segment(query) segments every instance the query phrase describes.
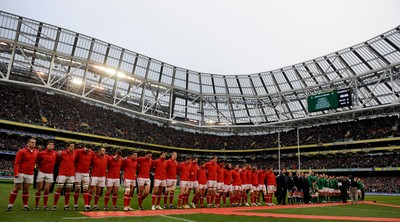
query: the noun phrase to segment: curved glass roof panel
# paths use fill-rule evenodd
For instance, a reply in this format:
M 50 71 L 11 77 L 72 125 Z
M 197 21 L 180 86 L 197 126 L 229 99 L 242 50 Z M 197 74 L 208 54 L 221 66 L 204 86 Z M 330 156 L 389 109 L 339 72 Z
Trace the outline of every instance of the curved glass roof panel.
M 334 120 L 330 116 L 343 119 L 360 115 L 378 115 L 370 110 L 382 110 L 382 112 L 394 112 L 393 107 L 398 107 L 400 94 L 400 35 L 399 26 L 371 39 L 347 48 L 300 63 L 274 70 L 251 74 L 239 75 L 223 75 L 206 73 L 175 66 L 124 48 L 78 33 L 59 27 L 0 11 L 0 81 L 13 82 L 60 92 L 96 102 L 138 115 L 168 123 L 198 129 L 217 129 L 230 132 L 247 132 L 254 127 L 297 127 L 303 124 L 314 124 Z M 351 89 L 352 106 L 314 112 L 309 112 L 307 98 L 312 95 L 339 89 Z

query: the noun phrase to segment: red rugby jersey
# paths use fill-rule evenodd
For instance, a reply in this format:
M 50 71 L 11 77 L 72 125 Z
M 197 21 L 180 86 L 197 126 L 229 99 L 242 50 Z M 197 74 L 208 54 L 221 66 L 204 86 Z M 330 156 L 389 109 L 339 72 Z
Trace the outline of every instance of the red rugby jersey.
M 136 178 L 136 174 L 138 163 L 136 160 L 137 159 L 133 159 L 129 156 L 123 160 L 121 168 L 124 172 L 124 179 L 135 180 Z
M 172 159 L 169 159 L 166 161 L 167 163 L 166 171 L 167 175 L 167 179 L 176 179 L 176 178 L 178 163 L 177 161 Z
M 198 183 L 203 185 L 206 184 L 207 184 L 207 169 L 205 168 L 200 167 L 199 171 L 198 172 Z
M 199 168 L 197 164 L 192 162 L 190 166 L 190 181 L 197 181 L 197 177 Z
M 153 161 L 152 164 L 151 168 L 155 170 L 154 173 L 154 179 L 162 180 L 166 180 L 167 179 L 166 172 L 166 164 L 167 164 L 165 159 L 160 158 Z
M 258 172 L 256 171 L 254 172 L 253 170 L 251 173 L 251 185 L 256 186 L 258 186 L 259 182 L 258 184 Z
M 56 162 L 58 153 L 55 151 L 46 149 L 38 154 L 38 156 L 36 162 L 40 171 L 46 174 L 53 174 L 54 167 Z
M 246 172 L 245 170 L 240 170 L 242 171 L 238 171 L 240 172 L 241 184 L 247 184 L 247 178 L 246 175 L 247 177 Z
M 251 184 L 252 172 L 252 170 L 251 169 L 247 169 L 246 172 L 246 181 L 247 183 L 245 184 Z
M 138 177 L 143 178 L 149 178 L 150 176 L 150 169 L 153 161 L 150 157 L 149 159 L 146 157 L 139 157 L 136 159 L 138 163 L 140 168 L 139 167 L 139 172 Z
M 232 174 L 231 170 L 227 169 L 224 169 L 224 184 L 227 185 L 231 185 L 232 181 Z
M 265 185 L 265 183 L 266 171 L 262 170 L 258 170 L 258 181 L 259 185 Z
M 218 165 L 217 170 L 217 182 L 222 183 L 224 183 L 224 167 Z
M 235 186 L 241 186 L 242 182 L 241 184 L 241 178 L 239 170 L 234 169 L 236 170 L 231 170 L 232 176 L 232 185 Z
M 217 174 L 217 169 L 218 165 L 217 164 L 210 161 L 206 163 L 207 173 L 207 179 L 210 180 L 216 180 L 218 179 Z
M 266 172 L 266 176 L 267 184 L 268 186 L 272 185 L 276 186 L 276 180 L 275 176 L 273 172 L 272 173 Z
M 60 152 L 62 153 L 57 157 L 57 161 L 59 164 L 59 171 L 58 175 L 63 176 L 74 176 L 75 174 L 75 162 L 76 154 L 72 151 L 70 152 L 66 150 Z
M 116 159 L 115 156 L 111 156 L 113 157 L 108 157 L 107 163 L 107 167 L 108 171 L 107 174 L 107 178 L 118 179 L 120 178 L 120 174 L 122 162 L 122 158 Z
M 75 171 L 79 173 L 89 173 L 90 169 L 91 160 L 94 155 L 96 155 L 92 150 L 88 150 L 87 153 L 83 148 L 81 149 L 75 150 L 76 155 L 75 166 Z
M 189 164 L 185 162 L 181 162 L 178 166 L 178 171 L 180 176 L 180 180 L 183 181 L 190 181 L 190 166 Z
M 100 156 L 99 154 L 95 154 L 92 158 L 91 163 L 91 176 L 94 177 L 105 177 L 107 172 L 106 173 L 107 167 L 108 155 Z
M 37 157 L 39 153 L 39 152 L 35 147 L 31 150 L 28 149 L 28 147 L 25 147 L 20 150 L 17 153 L 14 164 L 14 176 L 18 176 L 19 173 L 30 175 L 33 175 L 34 171 L 34 166 L 36 162 Z

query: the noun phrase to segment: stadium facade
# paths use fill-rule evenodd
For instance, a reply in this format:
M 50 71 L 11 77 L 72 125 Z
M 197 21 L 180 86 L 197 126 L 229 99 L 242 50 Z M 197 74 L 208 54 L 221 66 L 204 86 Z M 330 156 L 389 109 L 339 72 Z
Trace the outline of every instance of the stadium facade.
M 400 26 L 359 44 L 311 60 L 274 70 L 251 74 L 231 74 L 227 75 L 204 73 L 175 66 L 118 46 L 78 33 L 63 28 L 4 12 L 0 12 L 0 83 L 14 83 L 50 93 L 59 93 L 125 111 L 138 117 L 193 131 L 206 131 L 221 134 L 261 134 L 279 129 L 291 129 L 337 122 L 396 114 L 400 113 Z M 348 105 L 318 110 L 310 110 L 310 97 L 338 91 L 349 91 L 350 101 Z

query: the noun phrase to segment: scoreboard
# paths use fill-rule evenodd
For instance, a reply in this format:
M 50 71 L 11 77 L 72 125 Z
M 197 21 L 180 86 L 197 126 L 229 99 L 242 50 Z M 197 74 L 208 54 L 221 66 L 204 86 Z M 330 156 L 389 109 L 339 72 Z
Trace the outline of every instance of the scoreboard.
M 348 89 L 344 89 L 336 91 L 337 95 L 338 103 L 338 107 L 348 107 L 352 105 L 351 94 L 351 90 L 349 87 Z
M 309 112 L 313 112 L 331 109 L 334 109 L 342 107 L 348 107 L 352 105 L 351 94 L 351 90 L 349 87 L 348 89 L 336 90 L 316 95 L 309 96 L 307 100 L 308 102 L 308 110 Z

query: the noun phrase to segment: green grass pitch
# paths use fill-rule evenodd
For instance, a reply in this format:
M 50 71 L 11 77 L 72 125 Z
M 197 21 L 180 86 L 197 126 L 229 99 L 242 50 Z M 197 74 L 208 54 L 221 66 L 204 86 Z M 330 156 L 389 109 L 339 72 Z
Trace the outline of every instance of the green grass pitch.
M 225 221 L 234 222 L 244 222 L 250 220 L 253 222 L 270 221 L 297 221 L 295 222 L 313 221 L 309 219 L 295 219 L 239 216 L 215 215 L 198 214 L 182 215 L 160 216 L 138 217 L 122 217 L 104 218 L 98 219 L 86 217 L 78 212 L 74 211 L 66 212 L 63 210 L 64 198 L 60 198 L 57 211 L 33 211 L 34 203 L 34 195 L 35 191 L 31 188 L 30 192 L 29 205 L 32 211 L 26 212 L 22 210 L 21 190 L 14 205 L 13 211 L 6 211 L 10 192 L 13 186 L 11 181 L 0 180 L 0 221 L 13 221 L 17 222 L 28 221 L 71 221 L 75 220 L 92 221 L 110 221 L 114 222 L 121 221 L 149 222 L 174 221 L 182 221 L 193 222 L 204 221 L 221 222 Z M 342 205 L 338 206 L 332 206 L 294 209 L 276 209 L 251 211 L 258 212 L 285 214 L 320 215 L 335 216 L 348 216 L 371 217 L 400 218 L 400 208 L 370 205 Z M 400 197 L 384 196 L 367 196 L 366 200 L 385 204 L 400 205 Z M 123 189 L 121 186 L 118 202 L 119 209 L 123 210 Z M 145 198 L 144 205 L 145 209 L 150 209 L 151 196 Z M 137 209 L 137 197 L 136 193 L 133 200 L 132 198 L 133 207 Z M 51 207 L 53 202 L 53 194 L 50 194 L 48 207 Z M 80 196 L 80 208 L 82 211 L 83 201 L 82 196 Z M 104 200 L 100 197 L 99 206 L 102 207 Z M 73 207 L 73 195 L 71 195 L 70 206 Z M 176 196 L 179 191 L 174 192 Z M 42 205 L 42 198 L 40 203 Z

